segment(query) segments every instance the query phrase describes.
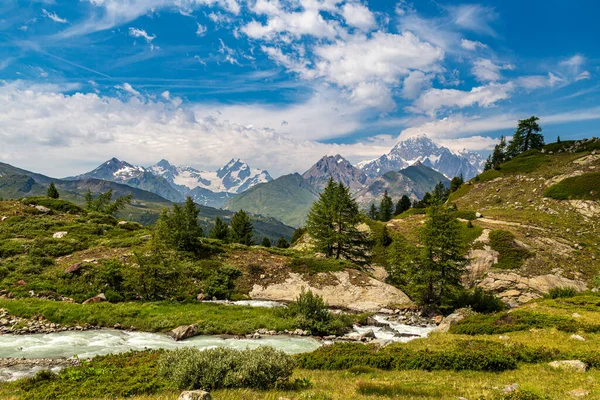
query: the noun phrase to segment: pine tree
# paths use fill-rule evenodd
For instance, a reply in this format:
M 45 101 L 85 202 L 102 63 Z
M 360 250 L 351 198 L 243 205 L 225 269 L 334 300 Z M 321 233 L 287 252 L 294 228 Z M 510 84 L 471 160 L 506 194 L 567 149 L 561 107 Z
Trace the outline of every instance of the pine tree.
M 271 242 L 269 238 L 265 237 L 263 237 L 261 244 L 262 247 L 267 247 L 267 248 L 271 247 Z
M 375 204 L 372 203 L 367 214 L 369 218 L 374 220 L 378 219 L 378 211 L 375 205 Z
M 411 203 L 410 199 L 407 195 L 403 195 L 396 205 L 395 214 L 396 215 L 402 214 L 404 212 L 410 209 L 412 204 Z
M 120 196 L 113 201 L 112 200 L 113 192 L 111 188 L 107 192 L 99 194 L 97 198 L 94 198 L 89 188 L 84 198 L 85 200 L 85 209 L 88 211 L 96 212 L 113 215 L 124 209 L 132 200 L 132 195 Z
M 544 139 L 541 133 L 542 129 L 537 122 L 540 118 L 533 116 L 527 119 L 518 121 L 518 126 L 513 137 L 513 138 L 507 147 L 506 154 L 508 159 L 513 158 L 522 153 L 532 149 L 541 149 L 544 144 Z
M 491 167 L 487 169 L 495 168 L 493 169 L 499 170 L 501 164 L 505 162 L 507 158 L 506 153 L 506 149 L 507 145 L 505 136 L 501 136 L 499 143 L 495 145 L 494 149 L 492 153 L 489 158 L 490 166 Z
M 201 248 L 201 244 L 200 239 L 203 235 L 202 227 L 199 225 L 198 218 L 200 210 L 191 197 L 187 197 L 184 205 L 174 204 L 172 210 L 163 210 L 156 225 L 156 237 L 159 241 L 176 250 L 192 252 L 198 252 Z
M 85 205 L 85 209 L 88 211 L 92 211 L 93 205 L 93 196 L 90 189 L 88 189 L 84 197 Z
M 223 241 L 227 241 L 229 236 L 229 228 L 228 226 L 221 218 L 217 216 L 215 220 L 215 224 L 211 231 L 209 235 L 209 238 L 222 240 Z
M 248 215 L 244 210 L 239 210 L 241 211 L 236 212 L 232 218 L 230 226 L 231 230 L 231 238 L 232 242 L 250 246 L 254 243 L 252 238 L 253 234 L 253 226 Z
M 49 187 L 47 191 L 47 197 L 54 199 L 58 199 L 59 197 L 59 193 L 55 186 L 53 182 L 52 182 Z
M 291 239 L 291 243 L 293 244 L 301 238 L 306 232 L 306 228 L 297 228 L 294 232 Z
M 288 241 L 283 236 L 279 238 L 276 244 L 276 247 L 281 248 L 289 248 L 290 245 Z
M 561 143 L 561 139 L 560 136 L 557 136 L 557 143 L 561 144 L 559 143 Z
M 361 263 L 367 261 L 366 253 L 368 240 L 365 234 L 356 228 L 361 220 L 359 208 L 356 202 L 349 193 L 349 188 L 341 183 L 336 183 L 330 179 L 318 200 L 314 202 L 310 210 L 307 221 L 307 229 L 315 243 L 318 250 L 325 253 L 327 257 L 344 258 Z
M 449 196 L 449 191 L 444 184 L 440 181 L 434 188 L 432 195 L 432 204 L 442 204 L 446 202 Z
M 461 287 L 461 278 L 465 268 L 465 260 L 462 254 L 462 243 L 460 226 L 452 210 L 435 206 L 429 211 L 429 218 L 422 232 L 423 253 L 419 265 L 414 265 L 419 269 L 413 275 L 420 294 L 419 302 L 427 309 L 436 310 L 444 309 L 449 304 L 456 293 Z
M 464 183 L 464 179 L 462 174 L 459 176 L 457 176 L 453 177 L 450 183 L 450 188 L 449 186 L 450 193 L 452 193 L 459 189 L 462 184 Z
M 384 193 L 383 197 L 380 203 L 379 214 L 379 219 L 382 221 L 386 222 L 390 220 L 393 215 L 393 202 L 391 198 L 388 194 L 387 190 L 385 190 Z

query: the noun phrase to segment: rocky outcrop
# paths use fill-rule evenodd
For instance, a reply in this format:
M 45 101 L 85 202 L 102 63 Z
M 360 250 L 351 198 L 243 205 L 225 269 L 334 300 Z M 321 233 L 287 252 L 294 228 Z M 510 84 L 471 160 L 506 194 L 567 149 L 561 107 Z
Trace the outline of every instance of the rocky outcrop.
M 210 400 L 212 399 L 211 395 L 207 392 L 202 390 L 196 390 L 192 391 L 186 391 L 182 392 L 178 398 L 178 400 Z
M 569 202 L 577 212 L 588 218 L 600 217 L 600 202 L 595 201 L 583 200 L 570 200 Z
M 107 300 L 106 295 L 105 297 L 104 293 L 101 293 L 96 296 L 90 298 L 84 301 L 82 304 L 86 305 L 87 304 L 98 303 L 102 302 L 106 302 Z
M 582 281 L 573 280 L 557 275 L 550 274 L 530 277 L 521 276 L 515 273 L 488 273 L 486 277 L 477 285 L 485 289 L 497 293 L 500 298 L 512 307 L 516 307 L 533 299 L 540 297 L 554 288 L 571 288 L 577 291 L 583 291 L 587 289 L 587 284 Z
M 466 318 L 467 317 L 475 314 L 475 312 L 470 309 L 465 308 L 457 310 L 453 313 L 442 319 L 441 323 L 434 329 L 434 332 L 449 332 L 450 326 Z
M 329 273 L 320 273 L 310 277 L 295 273 L 290 273 L 286 280 L 280 283 L 274 283 L 264 286 L 255 283 L 249 295 L 253 299 L 284 301 L 292 301 L 296 299 L 303 289 L 312 291 L 316 294 L 322 296 L 331 307 L 342 308 L 363 312 L 377 312 L 384 308 L 402 307 L 412 305 L 411 300 L 399 289 L 355 271 L 341 271 Z
M 566 370 L 574 372 L 579 372 L 581 373 L 586 372 L 587 367 L 586 364 L 579 360 L 563 360 L 561 361 L 553 361 L 548 364 L 551 368 L 555 369 Z
M 191 337 L 196 335 L 198 331 L 198 326 L 194 324 L 195 325 L 183 325 L 176 328 L 168 332 L 168 335 L 172 337 L 176 341 L 180 341 Z

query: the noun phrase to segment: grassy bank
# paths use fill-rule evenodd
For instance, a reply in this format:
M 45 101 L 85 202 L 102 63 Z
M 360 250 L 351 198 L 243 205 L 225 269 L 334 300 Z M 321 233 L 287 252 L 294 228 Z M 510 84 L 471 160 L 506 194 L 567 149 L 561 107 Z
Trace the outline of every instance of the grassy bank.
M 261 328 L 280 331 L 295 329 L 296 320 L 282 316 L 274 309 L 255 307 L 229 306 L 205 303 L 136 302 L 120 303 L 102 303 L 85 305 L 34 299 L 19 299 L 17 300 L 0 300 L 0 308 L 6 309 L 10 314 L 20 317 L 31 317 L 37 315 L 42 315 L 49 321 L 66 325 L 79 325 L 88 324 L 105 327 L 112 327 L 118 323 L 125 327 L 132 326 L 139 330 L 153 332 L 167 331 L 180 325 L 198 324 L 198 334 L 231 334 L 240 335 L 252 333 Z

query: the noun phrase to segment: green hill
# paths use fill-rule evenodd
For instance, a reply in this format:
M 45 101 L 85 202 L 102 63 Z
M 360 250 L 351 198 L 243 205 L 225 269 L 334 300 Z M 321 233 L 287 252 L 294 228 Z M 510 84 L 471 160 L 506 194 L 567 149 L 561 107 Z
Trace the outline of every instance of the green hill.
M 288 225 L 294 226 L 298 226 L 302 225 L 312 204 L 318 197 L 318 191 L 314 188 L 300 175 L 296 173 L 294 174 L 286 175 L 269 182 L 257 185 L 243 193 L 235 196 L 225 205 L 226 209 L 236 211 L 242 209 L 257 214 L 272 217 Z

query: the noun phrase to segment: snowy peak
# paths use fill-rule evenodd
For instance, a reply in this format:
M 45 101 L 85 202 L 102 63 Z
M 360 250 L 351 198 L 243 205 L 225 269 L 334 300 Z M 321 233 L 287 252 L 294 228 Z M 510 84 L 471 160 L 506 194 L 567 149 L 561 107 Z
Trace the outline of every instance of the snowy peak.
M 418 162 L 439 172 L 448 178 L 462 174 L 465 179 L 469 179 L 481 172 L 484 162 L 483 158 L 477 153 L 464 150 L 460 152 L 455 152 L 445 147 L 437 145 L 424 134 L 411 137 L 396 144 L 389 153 L 385 154 L 374 160 L 361 162 L 357 165 L 371 178 L 376 178 L 390 171 L 398 171 L 412 165 Z
M 215 171 L 200 171 L 191 167 L 175 167 L 166 160 L 162 160 L 158 163 L 150 168 L 153 173 L 163 177 L 169 181 L 173 186 L 182 192 L 191 191 L 198 188 L 208 190 L 216 193 L 223 192 L 236 194 L 242 192 L 259 183 L 269 182 L 272 178 L 267 171 L 250 167 L 247 163 L 239 159 L 233 158 L 227 164 Z
M 317 189 L 322 190 L 326 185 L 331 177 L 334 181 L 345 183 L 344 185 L 349 186 L 351 191 L 355 192 L 361 189 L 370 182 L 369 177 L 362 171 L 351 164 L 348 160 L 338 154 L 334 156 L 324 156 L 301 176 L 308 182 Z
M 91 172 L 78 176 L 80 177 L 91 178 L 115 181 L 116 180 L 126 180 L 141 176 L 146 170 L 142 167 L 138 167 L 113 157 L 109 160 L 103 163 Z

